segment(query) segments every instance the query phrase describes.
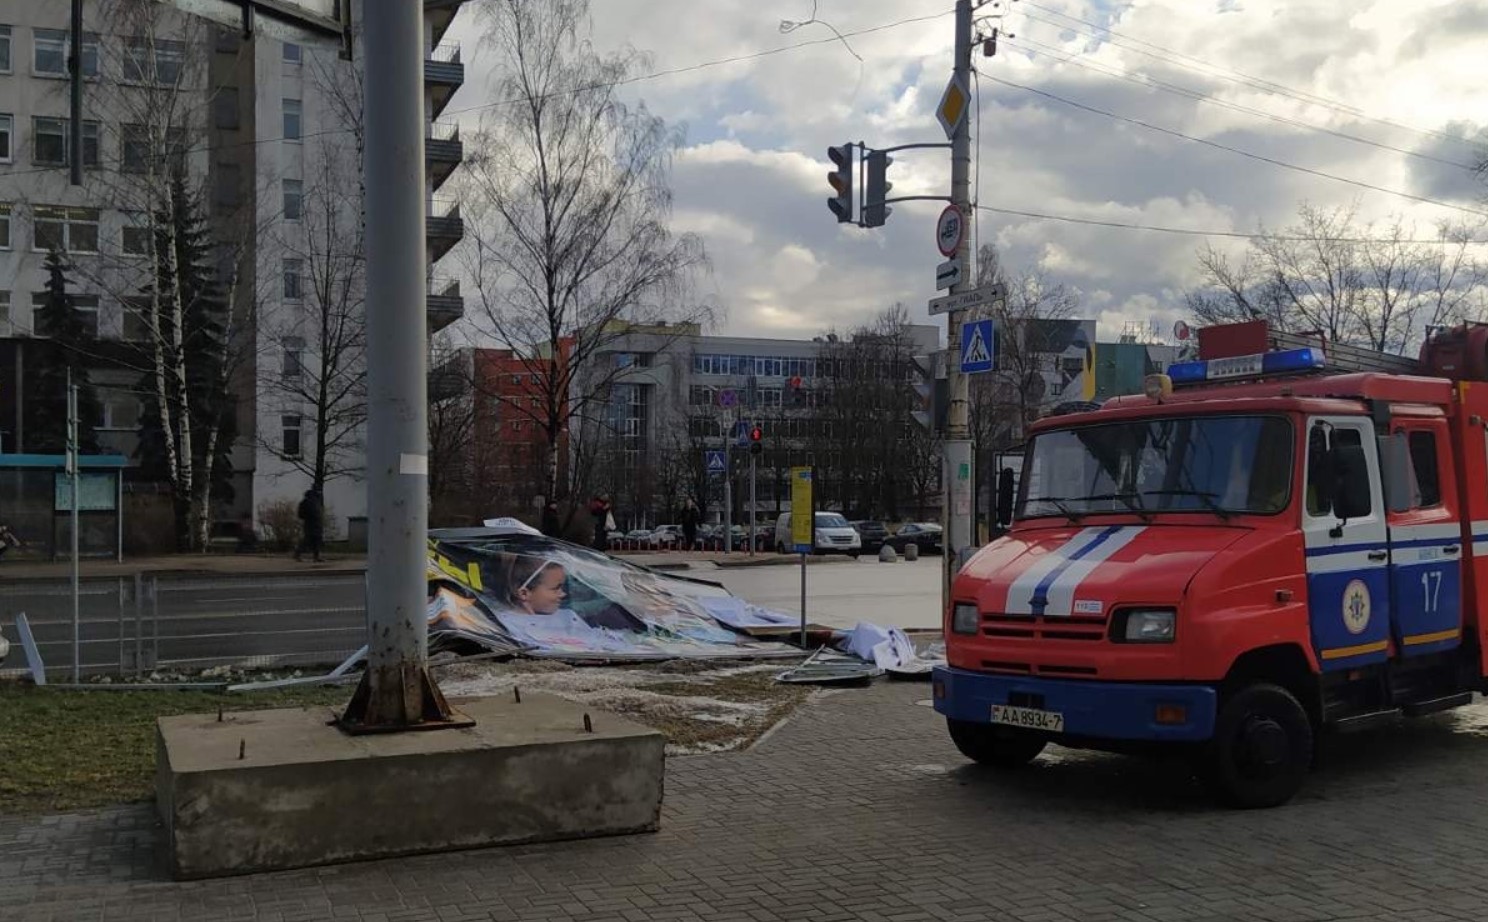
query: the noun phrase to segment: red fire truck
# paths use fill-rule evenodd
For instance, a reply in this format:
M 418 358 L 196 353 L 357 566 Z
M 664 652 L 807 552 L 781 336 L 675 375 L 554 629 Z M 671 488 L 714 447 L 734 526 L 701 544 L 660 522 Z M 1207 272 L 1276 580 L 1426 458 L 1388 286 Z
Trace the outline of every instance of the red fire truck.
M 1099 408 L 1039 421 L 1027 446 L 1012 529 L 972 558 L 955 579 L 945 625 L 948 664 L 934 674 L 934 701 L 963 755 L 1002 769 L 1027 764 L 1048 744 L 1118 751 L 1174 749 L 1193 757 L 1198 773 L 1222 800 L 1239 807 L 1269 807 L 1289 801 L 1304 782 L 1318 734 L 1459 707 L 1488 684 L 1488 326 L 1444 330 L 1423 347 L 1419 362 L 1325 344 L 1318 338 L 1269 332 L 1263 322 L 1201 330 L 1199 356 L 1148 379 L 1144 395 L 1111 399 Z

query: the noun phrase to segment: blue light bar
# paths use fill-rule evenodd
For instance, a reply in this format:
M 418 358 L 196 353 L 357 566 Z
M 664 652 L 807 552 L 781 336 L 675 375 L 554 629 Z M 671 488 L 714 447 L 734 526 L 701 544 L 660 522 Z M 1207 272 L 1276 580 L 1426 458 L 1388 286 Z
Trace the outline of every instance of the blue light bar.
M 1290 350 L 1174 364 L 1169 366 L 1167 373 L 1175 386 L 1270 375 L 1292 374 L 1319 370 L 1325 367 L 1326 359 L 1323 349 L 1312 347 Z

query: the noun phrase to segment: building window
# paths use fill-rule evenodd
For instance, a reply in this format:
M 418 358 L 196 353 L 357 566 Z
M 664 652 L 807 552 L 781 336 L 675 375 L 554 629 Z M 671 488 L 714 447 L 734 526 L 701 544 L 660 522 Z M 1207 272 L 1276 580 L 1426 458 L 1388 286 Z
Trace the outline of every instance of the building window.
M 286 380 L 299 380 L 304 372 L 303 358 L 305 343 L 304 339 L 299 337 L 284 337 L 283 342 L 283 352 L 282 375 Z
M 215 166 L 214 201 L 217 205 L 229 208 L 234 208 L 241 204 L 241 169 L 239 165 L 228 163 L 220 163 Z
M 221 27 L 215 31 L 215 48 L 217 52 L 227 54 L 236 54 L 240 48 L 241 42 L 240 29 Z
M 37 164 L 56 165 L 66 165 L 67 159 L 68 121 L 62 118 L 34 117 L 32 142 L 33 146 L 32 161 Z
M 8 203 L 0 203 L 0 249 L 11 249 L 11 235 L 12 205 Z
M 285 63 L 298 64 L 302 63 L 302 49 L 300 45 L 287 42 L 283 44 L 283 52 L 282 56 Z
M 125 213 L 121 236 L 121 251 L 124 255 L 137 256 L 149 255 L 150 230 L 144 219 L 143 215 L 139 213 Z
M 303 260 L 298 258 L 283 258 L 282 263 L 283 287 L 283 296 L 285 300 L 299 300 L 303 298 L 302 284 Z
M 0 291 L 0 330 L 8 335 L 14 332 L 11 326 L 11 293 L 8 291 Z
M 11 58 L 12 31 L 10 25 L 0 26 L 0 73 L 10 73 L 12 68 Z
M 65 77 L 69 75 L 68 62 L 70 35 L 68 30 L 35 29 L 34 36 L 33 72 L 37 75 Z M 84 33 L 82 53 L 82 72 L 85 77 L 97 77 L 99 73 L 99 39 L 96 34 Z M 9 70 L 9 43 L 7 35 L 5 59 L 5 70 Z
M 298 458 L 301 454 L 301 432 L 302 418 L 298 415 L 282 415 L 281 420 L 282 438 L 282 454 L 288 458 Z
M 37 205 L 33 210 L 33 248 L 40 253 L 54 248 L 74 253 L 98 253 L 99 209 Z
M 145 173 L 153 153 L 157 152 L 165 154 L 157 160 L 157 170 L 164 173 L 167 158 L 177 169 L 184 164 L 185 146 L 185 129 L 178 126 L 167 131 L 164 138 L 164 151 L 159 151 L 153 144 L 159 137 L 152 137 L 147 126 L 135 124 L 122 124 L 120 130 L 121 146 L 120 169 L 125 172 Z
M 122 301 L 123 314 L 122 337 L 126 342 L 147 342 L 152 340 L 150 316 L 150 301 L 146 298 L 129 298 Z
M 94 338 L 98 337 L 99 298 L 95 295 L 75 295 L 70 296 L 73 310 L 83 324 L 87 336 Z M 45 324 L 41 322 L 40 310 L 45 304 L 48 296 L 46 292 L 34 292 L 33 297 L 33 315 L 32 326 L 34 334 L 44 336 L 51 335 Z
M 140 409 L 138 401 L 133 397 L 125 395 L 107 395 L 102 402 L 101 409 L 103 418 L 99 428 L 107 430 L 132 431 L 138 429 Z
M 239 117 L 239 96 L 237 87 L 221 87 L 216 90 L 212 103 L 214 124 L 217 129 L 235 130 L 240 127 Z
M 8 163 L 12 161 L 13 116 L 9 114 L 0 114 L 0 162 Z
M 181 41 L 141 38 L 126 40 L 123 61 L 123 74 L 126 81 L 141 83 L 153 82 L 162 86 L 174 86 L 179 82 L 184 64 L 185 44 Z
M 301 141 L 302 133 L 302 100 L 286 98 L 282 100 L 282 136 L 284 140 L 293 141 Z
M 303 199 L 302 180 L 282 180 L 283 198 L 283 216 L 286 221 L 298 221 L 302 219 L 303 211 Z

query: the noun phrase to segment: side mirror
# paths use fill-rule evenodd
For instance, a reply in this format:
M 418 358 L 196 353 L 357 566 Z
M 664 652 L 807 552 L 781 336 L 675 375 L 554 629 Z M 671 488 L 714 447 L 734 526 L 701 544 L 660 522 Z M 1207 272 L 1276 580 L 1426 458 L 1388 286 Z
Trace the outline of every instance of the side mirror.
M 1005 526 L 1011 523 L 1013 514 L 1014 498 L 1014 475 L 1011 468 L 1003 468 L 999 475 L 996 513 L 998 525 Z
M 1308 497 L 1308 509 L 1324 513 L 1333 509 L 1338 480 L 1334 455 L 1326 427 L 1320 424 L 1314 426 L 1309 433 L 1309 459 L 1308 482 L 1312 495 Z

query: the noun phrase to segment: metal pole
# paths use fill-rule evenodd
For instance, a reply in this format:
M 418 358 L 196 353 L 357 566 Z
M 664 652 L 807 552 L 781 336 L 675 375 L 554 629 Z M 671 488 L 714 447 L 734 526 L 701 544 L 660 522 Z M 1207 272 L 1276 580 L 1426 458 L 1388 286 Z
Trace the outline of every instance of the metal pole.
M 960 551 L 971 546 L 970 520 L 971 446 L 969 435 L 968 378 L 960 371 L 960 340 L 965 311 L 949 312 L 948 335 L 948 380 L 949 400 L 944 454 L 943 515 L 946 520 L 942 588 L 942 609 L 949 605 L 950 583 Z M 969 222 L 970 198 L 970 117 L 962 117 L 952 139 L 951 162 L 951 198 L 962 214 L 963 227 Z M 954 74 L 962 86 L 969 85 L 972 23 L 972 0 L 957 0 L 955 10 Z M 956 257 L 966 267 L 970 246 L 968 235 L 963 232 Z M 950 289 L 951 295 L 970 289 L 969 272 L 963 270 L 962 281 Z
M 77 388 L 72 382 L 71 368 L 67 371 L 67 461 L 70 478 L 71 540 L 72 652 L 74 685 L 80 682 L 80 638 L 79 519 L 79 468 L 77 432 Z
M 751 446 L 750 464 L 749 515 L 749 531 L 747 539 L 749 556 L 754 556 L 756 549 L 756 538 L 757 518 L 756 507 L 757 485 L 757 468 L 756 457 Z
M 724 536 L 723 549 L 725 553 L 730 553 L 732 549 L 732 481 L 733 477 L 732 468 L 732 455 L 728 440 L 726 436 L 724 450 L 725 463 L 724 480 Z
M 69 67 L 70 73 L 70 124 L 71 132 L 69 140 L 70 184 L 76 186 L 82 185 L 82 157 L 83 145 L 82 94 L 83 0 L 72 0 Z
M 801 586 L 800 626 L 801 646 L 803 650 L 807 648 L 808 643 L 807 638 L 807 553 L 803 552 L 800 556 L 800 564 Z
M 365 47 L 365 206 L 367 389 L 366 486 L 368 505 L 368 664 L 361 683 L 340 723 L 348 732 L 386 730 L 455 723 L 427 668 L 426 608 L 427 476 L 426 188 L 425 179 L 422 3 L 386 3 L 362 18 Z

